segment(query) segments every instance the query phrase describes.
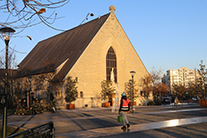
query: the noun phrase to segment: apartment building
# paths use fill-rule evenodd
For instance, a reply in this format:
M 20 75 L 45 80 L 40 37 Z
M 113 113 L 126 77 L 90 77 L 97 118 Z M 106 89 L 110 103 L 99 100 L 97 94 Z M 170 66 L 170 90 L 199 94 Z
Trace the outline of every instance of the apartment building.
M 197 72 L 196 69 L 192 70 L 187 68 L 188 67 L 182 67 L 179 69 L 174 69 L 170 70 L 168 69 L 164 75 L 163 79 L 163 83 L 167 84 L 172 92 L 173 90 L 173 85 L 182 85 L 186 87 L 188 87 L 189 83 L 191 82 L 195 83 L 196 80 L 199 76 L 198 70 Z

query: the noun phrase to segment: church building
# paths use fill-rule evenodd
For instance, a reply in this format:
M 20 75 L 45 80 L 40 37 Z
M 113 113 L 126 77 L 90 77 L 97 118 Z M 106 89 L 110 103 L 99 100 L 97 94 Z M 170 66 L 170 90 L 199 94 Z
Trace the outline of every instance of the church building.
M 132 77 L 129 71 L 135 71 L 136 73 L 133 78 L 136 83 L 139 95 L 135 100 L 137 105 L 146 105 L 148 101 L 152 98 L 152 95 L 146 96 L 142 95 L 143 89 L 143 78 L 147 75 L 149 75 L 147 70 L 131 43 L 115 15 L 115 9 L 114 5 L 109 7 L 110 12 L 107 14 L 99 17 L 95 19 L 59 34 L 39 42 L 23 60 L 18 67 L 18 77 L 23 81 L 27 81 L 29 75 L 32 79 L 31 84 L 33 93 L 36 98 L 46 98 L 48 88 L 53 93 L 58 107 L 65 107 L 66 104 L 65 99 L 65 87 L 67 78 L 70 77 L 76 79 L 78 92 L 76 100 L 74 102 L 76 108 L 91 107 L 101 107 L 104 101 L 101 98 L 101 82 L 104 80 L 111 80 L 111 71 L 114 78 L 115 85 L 118 84 L 122 92 L 126 90 L 126 84 Z M 44 82 L 44 88 L 36 89 L 40 85 L 33 80 L 43 74 L 48 74 L 50 77 L 47 82 Z M 50 82 L 54 82 L 51 85 Z

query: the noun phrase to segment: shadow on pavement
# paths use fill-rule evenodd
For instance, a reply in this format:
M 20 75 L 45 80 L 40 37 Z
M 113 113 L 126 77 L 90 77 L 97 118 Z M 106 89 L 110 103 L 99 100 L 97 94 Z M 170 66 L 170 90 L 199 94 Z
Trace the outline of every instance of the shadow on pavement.
M 32 115 L 28 120 L 19 127 L 17 127 L 17 129 L 13 132 L 9 135 L 11 135 L 17 133 L 21 127 L 23 127 L 33 118 L 34 118 L 35 115 Z

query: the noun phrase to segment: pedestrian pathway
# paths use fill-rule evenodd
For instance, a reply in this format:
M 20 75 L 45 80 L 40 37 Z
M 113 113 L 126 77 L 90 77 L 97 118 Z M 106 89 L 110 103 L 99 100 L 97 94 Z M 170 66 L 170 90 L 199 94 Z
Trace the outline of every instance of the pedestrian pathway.
M 57 138 L 61 138 L 74 137 L 74 138 L 78 137 L 97 137 L 104 136 L 109 137 L 107 136 L 113 135 L 122 134 L 121 126 L 107 125 L 113 127 L 108 127 L 100 128 L 101 126 L 97 127 L 93 127 L 93 129 L 89 127 L 85 127 L 88 129 L 80 129 L 82 130 L 78 131 L 75 129 L 73 129 L 77 131 L 70 132 L 60 129 L 64 129 L 65 128 L 61 126 L 64 126 L 69 127 L 68 123 L 71 119 L 71 124 L 79 122 L 83 122 L 86 120 L 105 120 L 103 119 L 107 117 L 101 114 L 93 116 L 78 116 L 79 111 L 80 112 L 87 113 L 89 110 L 89 113 L 93 113 L 97 110 L 107 110 L 108 113 L 112 109 L 108 108 L 89 108 L 85 109 L 65 110 L 59 110 L 59 112 L 60 116 L 63 112 L 64 115 L 74 112 L 73 116 L 74 114 L 75 116 L 77 112 L 77 116 L 73 117 L 61 118 L 62 117 L 50 116 L 51 115 L 56 115 L 54 114 L 45 113 L 38 116 L 39 117 L 45 119 L 34 119 L 32 115 L 18 116 L 12 115 L 7 117 L 9 118 L 8 125 L 11 126 L 17 126 L 21 128 L 25 127 L 25 129 L 32 128 L 30 127 L 35 127 L 38 123 L 41 124 L 46 123 L 50 121 L 53 121 L 56 129 L 57 130 L 55 134 Z M 146 130 L 151 130 L 171 127 L 176 126 L 188 125 L 200 123 L 207 123 L 207 115 L 206 117 L 204 113 L 203 115 L 205 116 L 196 117 L 196 116 L 190 118 L 176 119 L 154 122 L 138 124 L 132 124 L 129 130 L 127 130 L 123 133 L 127 133 L 134 134 L 130 132 L 138 132 Z M 202 108 L 197 104 L 193 105 L 183 105 L 179 106 L 180 108 L 175 107 L 170 105 L 156 106 L 154 106 L 139 107 L 136 113 L 134 114 L 128 114 L 129 117 L 133 117 L 139 115 L 149 115 L 160 114 L 162 117 L 162 114 L 170 113 L 187 112 L 197 112 L 202 111 L 206 112 L 207 108 Z M 117 113 L 112 114 L 106 116 L 112 120 L 117 118 Z M 154 109 L 155 108 L 159 110 L 150 110 L 153 108 Z M 191 107 L 189 108 L 182 108 L 183 107 Z M 162 110 L 166 108 L 167 110 Z M 27 124 L 25 125 L 21 126 L 23 125 L 21 124 Z M 0 120 L 0 124 L 1 126 L 1 122 Z M 47 117 L 44 116 L 49 116 Z
M 203 108 L 197 108 L 195 109 L 183 109 L 177 110 L 163 111 L 152 112 L 140 113 L 137 114 L 155 114 L 168 113 L 182 112 L 193 111 L 198 111 L 203 110 L 207 110 L 207 109 Z
M 206 123 L 207 121 L 207 116 L 203 117 L 198 117 L 183 119 L 176 119 L 164 121 L 147 123 L 132 125 L 131 125 L 130 129 L 127 130 L 123 133 L 135 132 L 136 132 L 153 129 L 158 129 L 162 128 L 178 126 L 185 125 L 200 123 Z M 96 137 L 104 136 L 108 136 L 116 134 L 120 134 L 124 132 L 121 130 L 120 126 L 115 126 L 117 127 L 112 127 L 93 129 L 83 131 L 79 131 L 67 133 L 56 134 L 56 136 L 57 138 L 62 137 L 68 138 L 67 137 L 79 138 Z
M 106 116 L 102 115 L 98 115 L 100 116 L 89 116 L 81 117 L 71 118 L 67 118 L 49 119 L 39 120 L 31 121 L 31 120 L 27 122 L 27 124 L 38 123 L 46 123 L 51 121 L 55 122 L 60 121 L 75 120 L 90 119 L 101 118 L 105 118 Z M 151 114 L 157 114 L 168 113 L 183 112 L 194 111 L 207 110 L 207 108 L 194 108 L 190 109 L 182 109 L 172 110 L 164 111 L 150 112 L 138 113 L 140 112 L 135 113 L 136 115 L 139 114 L 145 115 L 146 113 L 146 115 Z M 10 121 L 9 120 L 8 125 L 12 125 L 23 124 L 26 122 L 24 121 Z M 7 118 L 19 118 L 21 120 L 20 118 L 25 118 L 25 116 L 10 116 Z M 108 117 L 112 117 L 116 118 L 117 116 L 117 114 L 112 114 L 114 115 L 107 115 L 107 118 Z M 131 115 L 133 118 L 134 114 L 128 114 L 129 118 Z M 66 112 L 71 112 L 71 110 L 63 110 Z M 29 116 L 26 117 L 30 118 Z M 0 125 L 2 124 L 1 122 Z

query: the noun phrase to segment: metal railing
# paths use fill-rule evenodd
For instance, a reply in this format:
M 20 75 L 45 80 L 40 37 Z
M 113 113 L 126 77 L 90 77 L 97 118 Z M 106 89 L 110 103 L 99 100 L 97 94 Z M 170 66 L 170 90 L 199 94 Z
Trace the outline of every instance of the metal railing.
M 54 138 L 54 127 L 53 122 L 50 122 L 30 129 L 14 134 L 7 137 L 8 138 L 14 138 L 18 136 L 18 137 L 27 138 Z

